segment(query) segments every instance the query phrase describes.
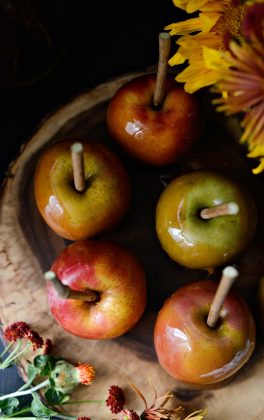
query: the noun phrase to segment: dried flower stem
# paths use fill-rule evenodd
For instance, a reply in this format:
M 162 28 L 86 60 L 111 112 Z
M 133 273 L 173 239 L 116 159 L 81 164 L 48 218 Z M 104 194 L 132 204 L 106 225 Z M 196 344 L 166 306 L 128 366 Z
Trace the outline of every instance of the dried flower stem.
M 47 379 L 34 387 L 27 390 L 21 391 L 16 391 L 12 393 L 4 395 L 0 397 L 0 401 L 13 397 L 17 397 L 31 394 L 36 391 L 49 385 L 50 385 L 50 383 L 49 379 Z
M 18 343 L 14 349 L 9 355 L 0 365 L 0 369 L 3 370 L 7 368 L 13 364 L 13 363 L 19 359 L 19 357 L 23 355 L 31 346 L 30 342 L 26 344 L 25 347 L 20 350 L 21 346 L 21 342 L 19 339 Z M 4 354 L 12 347 L 13 343 L 10 343 L 2 354 Z

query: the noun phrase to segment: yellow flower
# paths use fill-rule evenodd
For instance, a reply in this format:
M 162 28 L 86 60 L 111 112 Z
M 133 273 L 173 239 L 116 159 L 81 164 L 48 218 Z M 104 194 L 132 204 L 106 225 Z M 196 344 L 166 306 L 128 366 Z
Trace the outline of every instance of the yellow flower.
M 264 46 L 253 34 L 250 42 L 244 41 L 239 44 L 233 41 L 229 44 L 232 55 L 221 52 L 216 52 L 208 48 L 204 48 L 204 55 L 207 66 L 213 70 L 218 69 L 221 74 L 221 78 L 214 88 L 215 92 L 222 96 L 213 101 L 217 106 L 217 110 L 225 112 L 228 115 L 235 114 L 244 111 L 244 117 L 241 122 L 243 133 L 240 139 L 241 143 L 247 142 L 249 152 L 247 157 L 254 158 L 258 158 L 260 162 L 259 166 L 252 171 L 257 174 L 264 170 Z
M 211 85 L 215 83 L 220 79 L 221 75 L 218 69 L 210 69 L 206 67 L 203 51 L 203 46 L 219 51 L 226 51 L 230 39 L 235 38 L 240 38 L 242 21 L 247 7 L 246 3 L 240 3 L 236 0 L 173 0 L 175 6 L 184 10 L 188 13 L 200 12 L 198 16 L 182 22 L 175 23 L 168 25 L 165 29 L 170 31 L 170 35 L 180 36 L 176 42 L 179 46 L 175 55 L 170 59 L 169 64 L 172 66 L 188 62 L 187 68 L 177 75 L 176 80 L 183 83 L 186 91 L 192 93 L 203 87 Z

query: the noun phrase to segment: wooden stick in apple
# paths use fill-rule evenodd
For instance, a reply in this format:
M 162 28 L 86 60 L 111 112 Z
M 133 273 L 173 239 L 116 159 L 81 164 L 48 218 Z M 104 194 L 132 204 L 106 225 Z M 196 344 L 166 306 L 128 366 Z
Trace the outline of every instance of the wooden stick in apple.
M 170 35 L 166 32 L 161 32 L 159 35 L 159 58 L 157 74 L 155 87 L 153 99 L 153 104 L 155 108 L 158 108 L 163 102 L 165 91 L 165 84 L 167 75 L 169 55 L 170 55 L 171 44 Z
M 98 301 L 99 297 L 97 292 L 91 290 L 85 291 L 78 291 L 70 289 L 68 286 L 63 284 L 57 277 L 54 271 L 47 271 L 44 275 L 44 276 L 46 280 L 51 282 L 59 296 L 64 299 L 72 299 L 81 300 L 89 302 L 93 302 Z
M 82 192 L 85 190 L 86 186 L 85 175 L 84 164 L 83 147 L 82 143 L 78 142 L 75 142 L 71 147 L 71 155 L 73 171 L 73 175 L 75 188 L 77 191 Z
M 235 202 L 230 202 L 226 203 L 223 203 L 219 205 L 203 209 L 200 213 L 201 218 L 206 220 L 221 216 L 230 215 L 234 215 L 238 214 L 239 210 L 239 205 Z
M 210 308 L 209 314 L 207 320 L 207 325 L 212 328 L 216 325 L 218 320 L 223 303 L 236 278 L 238 277 L 239 273 L 235 267 L 231 266 L 227 266 L 222 273 L 222 277 Z

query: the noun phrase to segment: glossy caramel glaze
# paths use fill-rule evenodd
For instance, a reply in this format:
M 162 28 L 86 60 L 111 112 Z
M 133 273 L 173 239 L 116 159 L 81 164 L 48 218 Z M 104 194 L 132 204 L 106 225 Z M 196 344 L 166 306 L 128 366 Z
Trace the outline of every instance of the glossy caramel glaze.
M 225 176 L 213 171 L 195 171 L 175 178 L 164 190 L 159 199 L 156 210 L 156 231 L 162 247 L 173 260 L 186 267 L 202 269 L 207 269 L 227 263 L 243 251 L 251 241 L 255 233 L 257 218 L 254 202 L 247 192 L 243 190 L 241 186 Z M 204 220 L 199 216 L 202 209 L 233 201 L 239 205 L 239 214 L 222 216 L 208 220 Z
M 131 200 L 131 190 L 129 177 L 121 161 L 109 150 L 105 146 L 82 139 L 72 139 L 60 141 L 43 151 L 36 167 L 34 185 L 35 196 L 39 211 L 47 224 L 58 234 L 66 239 L 77 240 L 89 238 L 110 229 L 117 225 L 128 211 Z M 84 154 L 85 176 L 87 185 L 85 191 L 81 193 L 75 190 L 73 180 L 73 175 L 70 151 L 70 146 L 77 140 L 82 142 L 84 147 Z
M 133 328 L 143 314 L 146 304 L 146 284 L 144 271 L 139 260 L 125 247 L 112 241 L 100 240 L 87 240 L 85 241 L 77 241 L 64 249 L 55 260 L 51 268 L 57 275 L 60 281 L 74 290 L 82 291 L 93 290 L 97 292 L 99 296 L 98 302 L 92 303 L 71 299 L 64 299 L 60 298 L 51 283 L 47 284 L 48 299 L 52 315 L 61 326 L 71 334 L 90 339 L 111 339 L 119 336 Z
M 217 288 L 217 283 L 210 280 L 192 283 L 179 289 L 170 297 L 166 300 L 157 317 L 154 332 L 154 339 L 155 349 L 160 363 L 170 375 L 183 382 L 196 385 L 213 384 L 231 377 L 236 372 L 248 361 L 255 347 L 256 332 L 254 319 L 246 303 L 235 293 L 230 292 L 224 302 L 218 323 L 215 328 L 210 328 L 206 323 L 207 316 Z
M 152 74 L 139 77 L 132 80 L 121 87 L 110 101 L 107 112 L 107 125 L 109 132 L 112 137 L 129 155 L 138 160 L 153 165 L 163 165 L 172 163 L 186 155 L 201 136 L 204 128 L 205 119 L 201 104 L 196 95 L 187 94 L 181 84 L 177 84 L 172 76 L 167 77 L 163 104 L 158 110 L 153 107 L 153 97 L 156 79 L 156 75 Z

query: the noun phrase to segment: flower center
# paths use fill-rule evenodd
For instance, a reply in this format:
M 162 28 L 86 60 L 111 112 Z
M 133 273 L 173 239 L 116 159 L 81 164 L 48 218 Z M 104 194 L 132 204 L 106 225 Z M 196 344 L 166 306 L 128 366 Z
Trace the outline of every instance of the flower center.
M 220 18 L 215 25 L 212 31 L 216 33 L 220 38 L 222 42 L 220 49 L 227 50 L 229 49 L 229 43 L 232 38 L 238 38 L 242 33 L 242 27 L 245 14 L 247 7 L 245 4 L 241 4 L 239 0 L 224 0 L 224 9 L 221 14 Z
M 231 2 L 230 3 L 226 9 L 223 14 L 224 23 L 225 27 L 225 31 L 232 37 L 236 37 L 240 36 L 242 24 L 245 13 L 246 6 L 243 4 L 236 5 Z

